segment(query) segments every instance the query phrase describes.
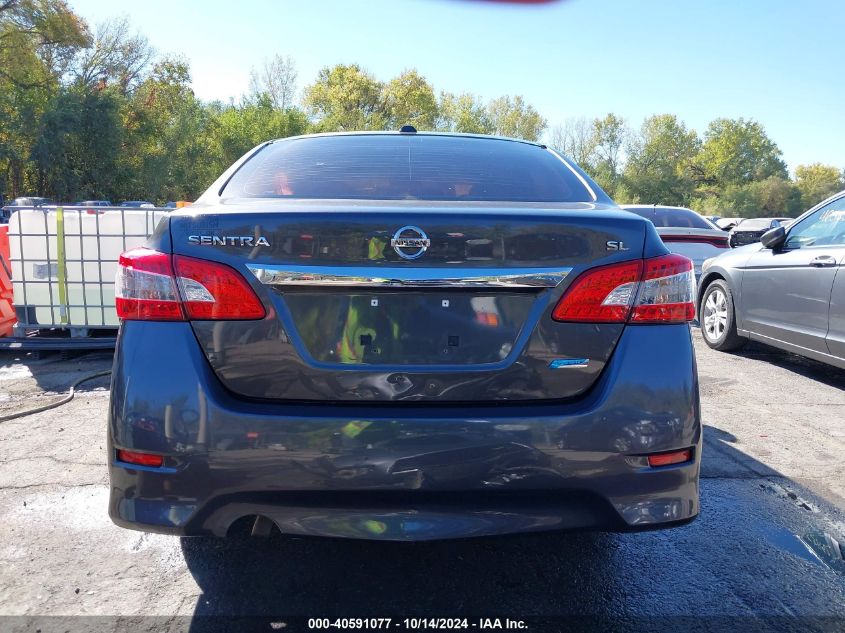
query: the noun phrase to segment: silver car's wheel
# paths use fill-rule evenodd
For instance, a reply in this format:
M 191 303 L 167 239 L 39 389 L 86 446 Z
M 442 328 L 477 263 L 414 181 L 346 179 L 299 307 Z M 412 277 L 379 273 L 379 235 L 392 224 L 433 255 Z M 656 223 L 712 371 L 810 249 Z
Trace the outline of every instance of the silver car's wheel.
M 699 316 L 703 337 L 709 347 L 722 351 L 729 351 L 741 348 L 747 340 L 737 334 L 735 318 L 735 310 L 732 295 L 729 287 L 725 281 L 720 278 L 710 283 L 705 290 L 700 307 Z
M 702 324 L 705 337 L 711 341 L 715 342 L 722 338 L 727 327 L 728 317 L 727 298 L 725 294 L 721 289 L 717 288 L 713 292 L 709 293 L 704 305 L 702 317 Z

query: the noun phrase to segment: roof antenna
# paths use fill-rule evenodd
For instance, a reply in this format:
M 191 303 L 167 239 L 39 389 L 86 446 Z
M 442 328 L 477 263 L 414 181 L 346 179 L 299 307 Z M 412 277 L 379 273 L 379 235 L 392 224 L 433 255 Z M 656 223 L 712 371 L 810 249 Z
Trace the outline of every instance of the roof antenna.
M 406 133 L 413 134 L 417 133 L 417 129 L 414 126 L 410 125 L 404 125 L 399 129 L 400 133 Z

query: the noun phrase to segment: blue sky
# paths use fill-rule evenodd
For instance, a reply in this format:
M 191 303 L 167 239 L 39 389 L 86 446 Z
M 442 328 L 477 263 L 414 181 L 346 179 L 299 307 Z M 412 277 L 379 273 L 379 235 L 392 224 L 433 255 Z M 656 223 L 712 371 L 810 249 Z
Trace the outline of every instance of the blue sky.
M 194 92 L 203 99 L 237 99 L 247 88 L 250 68 L 276 52 L 293 57 L 297 64 L 300 88 L 313 80 L 323 65 L 357 62 L 384 81 L 407 68 L 417 68 L 439 90 L 476 92 L 486 99 L 504 94 L 521 94 L 554 125 L 570 117 L 596 117 L 614 111 L 635 127 L 650 113 L 674 113 L 699 132 L 715 117 L 744 117 L 758 119 L 780 147 L 789 166 L 818 161 L 845 168 L 845 1 L 833 0 L 565 0 L 547 5 L 526 7 L 457 0 L 141 0 L 70 0 L 70 5 L 92 25 L 112 16 L 126 14 L 161 53 L 181 54 L 191 62 Z

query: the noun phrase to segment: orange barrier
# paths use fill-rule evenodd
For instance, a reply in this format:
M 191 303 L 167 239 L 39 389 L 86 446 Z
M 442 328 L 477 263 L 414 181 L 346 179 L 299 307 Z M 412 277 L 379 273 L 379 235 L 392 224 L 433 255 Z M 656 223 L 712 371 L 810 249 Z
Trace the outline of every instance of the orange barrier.
M 13 290 L 11 280 L 11 272 L 10 247 L 8 233 L 9 225 L 0 225 L 0 337 L 10 336 L 16 320 L 13 302 Z

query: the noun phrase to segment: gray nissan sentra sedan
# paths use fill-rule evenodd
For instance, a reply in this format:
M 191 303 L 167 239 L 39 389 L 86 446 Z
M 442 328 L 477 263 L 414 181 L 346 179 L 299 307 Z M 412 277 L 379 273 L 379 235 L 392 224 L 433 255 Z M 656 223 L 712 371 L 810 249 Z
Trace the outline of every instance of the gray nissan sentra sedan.
M 167 216 L 145 246 L 122 254 L 116 283 L 117 309 L 122 321 L 115 358 L 109 414 L 110 516 L 122 527 L 182 535 L 224 534 L 246 516 L 260 535 L 276 526 L 285 533 L 391 540 L 424 540 L 555 529 L 635 530 L 681 525 L 698 515 L 701 432 L 696 365 L 688 322 L 696 315 L 691 260 L 669 253 L 649 221 L 621 210 L 578 167 L 542 144 L 480 136 L 419 133 L 410 131 L 307 136 L 264 143 L 239 160 L 192 206 Z

